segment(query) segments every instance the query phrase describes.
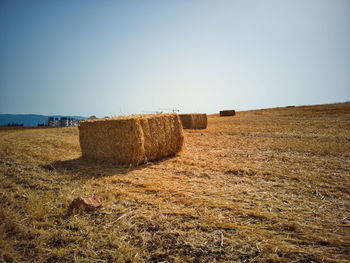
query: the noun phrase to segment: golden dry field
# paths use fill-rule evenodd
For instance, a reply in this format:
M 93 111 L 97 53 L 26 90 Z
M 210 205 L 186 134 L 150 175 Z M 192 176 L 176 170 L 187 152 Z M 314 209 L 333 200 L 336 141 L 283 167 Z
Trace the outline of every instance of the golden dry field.
M 124 167 L 82 160 L 77 128 L 27 129 L 2 129 L 0 135 L 0 262 L 350 262 L 350 103 L 328 105 L 294 107 L 238 112 L 232 117 L 209 116 L 207 130 L 185 130 L 185 143 L 183 151 L 179 155 L 135 167 Z M 101 197 L 104 207 L 94 212 L 75 212 L 71 215 L 66 214 L 69 204 L 77 196 L 94 196 Z

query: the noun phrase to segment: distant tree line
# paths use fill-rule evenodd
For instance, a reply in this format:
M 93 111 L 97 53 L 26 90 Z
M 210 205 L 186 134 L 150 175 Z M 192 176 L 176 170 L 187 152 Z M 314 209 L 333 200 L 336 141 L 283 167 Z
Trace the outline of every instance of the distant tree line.
M 16 127 L 22 127 L 25 125 L 22 123 L 16 123 L 12 122 L 14 123 L 9 123 L 6 125 L 7 124 L 1 125 L 0 126 Z M 45 126 L 45 123 L 37 123 L 38 128 L 39 127 L 41 127 Z
M 6 126 L 11 127 L 22 127 L 25 125 L 23 123 L 19 124 L 20 123 L 8 123 L 8 125 Z

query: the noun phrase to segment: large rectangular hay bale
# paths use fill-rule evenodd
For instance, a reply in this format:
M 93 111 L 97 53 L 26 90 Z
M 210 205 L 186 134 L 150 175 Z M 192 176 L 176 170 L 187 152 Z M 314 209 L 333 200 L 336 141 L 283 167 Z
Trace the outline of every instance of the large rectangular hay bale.
M 119 164 L 131 164 L 135 165 L 163 157 L 174 155 L 181 151 L 184 139 L 183 130 L 179 118 L 177 114 L 161 114 L 157 115 L 139 115 L 84 121 L 79 124 L 79 136 L 82 153 L 83 158 L 104 161 Z
M 203 113 L 193 113 L 191 114 L 179 114 L 180 119 L 183 127 L 185 129 L 206 129 L 207 127 L 207 114 Z
M 224 116 L 235 116 L 235 110 L 222 110 L 224 111 L 220 111 L 220 115 L 221 117 Z

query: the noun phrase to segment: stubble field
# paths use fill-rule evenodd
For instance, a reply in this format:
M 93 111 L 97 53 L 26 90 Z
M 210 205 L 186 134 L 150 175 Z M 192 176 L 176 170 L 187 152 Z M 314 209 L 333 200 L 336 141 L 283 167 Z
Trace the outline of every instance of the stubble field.
M 209 116 L 207 130 L 185 130 L 185 148 L 179 155 L 135 167 L 116 166 L 105 163 L 97 163 L 81 159 L 77 128 L 27 129 L 0 129 L 0 261 L 7 262 L 350 262 L 350 103 L 328 105 L 280 108 L 241 112 L 232 117 Z M 66 213 L 71 200 L 79 196 L 96 196 L 102 199 L 103 208 L 92 212 L 74 212 L 71 216 Z

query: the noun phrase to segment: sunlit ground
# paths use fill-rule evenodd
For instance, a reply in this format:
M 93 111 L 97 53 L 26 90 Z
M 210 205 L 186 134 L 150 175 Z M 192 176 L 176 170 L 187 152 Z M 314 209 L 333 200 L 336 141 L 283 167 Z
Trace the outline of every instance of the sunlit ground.
M 27 129 L 3 129 L 0 133 L 0 260 L 5 262 L 26 261 L 142 262 L 214 262 L 251 261 L 292 262 L 350 262 L 350 160 L 350 103 L 309 107 L 293 107 L 241 112 L 233 117 L 209 116 L 207 130 L 185 130 L 185 148 L 179 155 L 136 167 L 123 167 L 81 160 L 77 128 Z M 66 212 L 69 204 L 75 197 L 94 195 L 102 199 L 103 208 L 91 213 L 78 213 L 68 216 Z

